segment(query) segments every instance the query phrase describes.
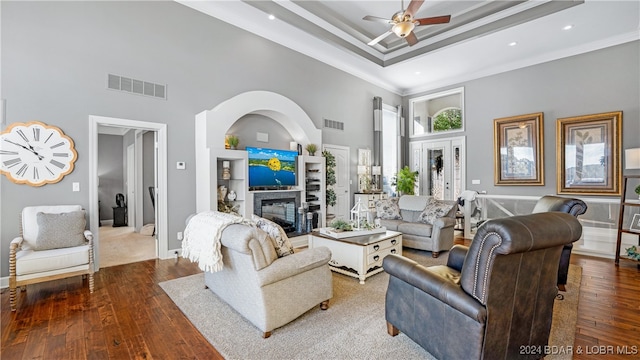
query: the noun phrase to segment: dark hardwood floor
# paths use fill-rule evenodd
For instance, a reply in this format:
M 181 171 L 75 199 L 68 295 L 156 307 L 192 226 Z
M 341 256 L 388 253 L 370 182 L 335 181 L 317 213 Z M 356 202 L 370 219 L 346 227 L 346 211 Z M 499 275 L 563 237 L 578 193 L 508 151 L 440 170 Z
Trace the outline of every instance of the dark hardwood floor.
M 1 345 L 0 358 L 5 359 L 146 359 L 150 358 L 163 359 L 191 358 L 196 359 L 223 359 L 220 355 L 191 324 L 158 285 L 159 282 L 198 273 L 198 267 L 187 260 L 153 260 L 101 269 L 95 276 L 95 293 L 89 294 L 86 281 L 76 278 L 33 285 L 18 295 L 18 312 L 10 312 L 8 288 L 1 291 Z M 638 358 L 640 343 L 640 271 L 634 263 L 624 262 L 617 268 L 611 260 L 574 255 L 571 262 L 582 267 L 583 271 L 574 352 L 580 347 L 582 354 L 573 356 L 577 359 Z M 625 356 L 618 354 L 625 346 L 629 355 Z M 270 341 L 257 337 L 254 341 Z

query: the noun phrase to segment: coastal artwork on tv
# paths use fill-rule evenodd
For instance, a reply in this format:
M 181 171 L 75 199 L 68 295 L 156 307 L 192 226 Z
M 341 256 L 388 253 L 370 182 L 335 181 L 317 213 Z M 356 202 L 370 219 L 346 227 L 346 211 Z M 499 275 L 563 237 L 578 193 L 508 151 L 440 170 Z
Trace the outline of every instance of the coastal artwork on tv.
M 296 151 L 282 150 L 262 148 L 247 147 L 249 170 L 249 188 L 264 187 L 287 187 L 296 185 L 296 161 L 298 154 Z

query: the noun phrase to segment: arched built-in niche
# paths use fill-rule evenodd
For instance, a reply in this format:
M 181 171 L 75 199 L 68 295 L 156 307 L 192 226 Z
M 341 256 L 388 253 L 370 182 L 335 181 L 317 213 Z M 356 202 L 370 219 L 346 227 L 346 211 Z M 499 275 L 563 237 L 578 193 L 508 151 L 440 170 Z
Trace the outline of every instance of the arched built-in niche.
M 246 153 L 224 149 L 225 137 L 229 129 L 241 118 L 249 114 L 257 114 L 265 116 L 274 120 L 283 126 L 289 133 L 294 141 L 303 145 L 313 143 L 320 147 L 322 143 L 322 131 L 317 129 L 307 114 L 293 101 L 279 94 L 266 91 L 251 91 L 233 97 L 221 103 L 212 109 L 204 111 L 196 115 L 195 133 L 196 183 L 196 210 L 200 212 L 217 208 L 216 190 L 217 186 L 217 163 L 219 159 L 246 158 Z M 252 194 L 245 187 L 245 216 L 251 213 Z
M 265 91 L 251 91 L 240 94 L 221 103 L 212 109 L 202 112 L 196 116 L 196 137 L 203 136 L 207 148 L 220 148 L 224 147 L 225 136 L 230 127 L 239 119 L 248 114 L 259 114 L 270 118 L 276 121 L 289 131 L 293 141 L 302 144 L 314 143 L 320 146 L 322 142 L 322 131 L 316 128 L 313 122 L 300 106 L 288 98 L 276 93 Z M 202 134 L 202 129 L 207 129 Z

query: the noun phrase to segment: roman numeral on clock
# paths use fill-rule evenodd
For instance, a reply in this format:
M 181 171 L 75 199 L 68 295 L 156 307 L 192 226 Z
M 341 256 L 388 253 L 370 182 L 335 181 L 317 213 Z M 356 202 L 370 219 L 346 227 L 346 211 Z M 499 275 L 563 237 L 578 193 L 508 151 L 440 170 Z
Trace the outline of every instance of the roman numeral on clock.
M 33 169 L 33 178 L 37 180 L 38 178 L 39 180 L 39 174 L 38 169 L 39 168 L 35 167 Z
M 18 130 L 17 132 L 22 138 L 25 142 L 28 142 L 28 139 L 22 130 Z
M 9 168 L 10 168 L 22 162 L 20 158 L 14 158 L 16 159 L 12 159 L 5 161 L 4 160 L 4 165 Z
M 28 168 L 28 166 L 27 164 L 23 164 L 22 167 L 15 173 L 19 176 L 24 176 Z
M 40 137 L 40 128 L 34 127 L 33 130 L 33 136 L 35 141 L 39 141 Z
M 47 143 L 53 135 L 54 134 L 53 132 L 49 134 L 49 135 L 44 142 L 45 143 Z
M 56 144 L 51 146 L 50 148 L 52 149 L 55 148 L 62 146 L 66 143 L 64 142 L 60 142 Z
M 61 169 L 62 169 L 66 166 L 64 164 L 59 162 L 55 160 L 51 160 L 50 163 L 51 164 Z
M 69 154 L 67 153 L 53 153 L 52 155 L 55 157 L 69 157 Z
M 18 152 L 5 150 L 0 150 L 0 155 L 18 155 Z

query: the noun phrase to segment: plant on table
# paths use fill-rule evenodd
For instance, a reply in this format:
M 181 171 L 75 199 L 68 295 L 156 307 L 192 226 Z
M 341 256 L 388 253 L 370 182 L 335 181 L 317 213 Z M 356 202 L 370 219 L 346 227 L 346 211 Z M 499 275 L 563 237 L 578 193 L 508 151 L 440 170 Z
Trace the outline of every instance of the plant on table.
M 336 219 L 331 222 L 330 227 L 338 231 L 352 231 L 353 229 L 352 225 L 348 222 L 342 219 Z
M 415 183 L 418 175 L 418 171 L 411 171 L 408 166 L 404 166 L 396 175 L 393 179 L 392 184 L 396 186 L 396 191 L 401 194 L 410 195 L 414 195 Z

